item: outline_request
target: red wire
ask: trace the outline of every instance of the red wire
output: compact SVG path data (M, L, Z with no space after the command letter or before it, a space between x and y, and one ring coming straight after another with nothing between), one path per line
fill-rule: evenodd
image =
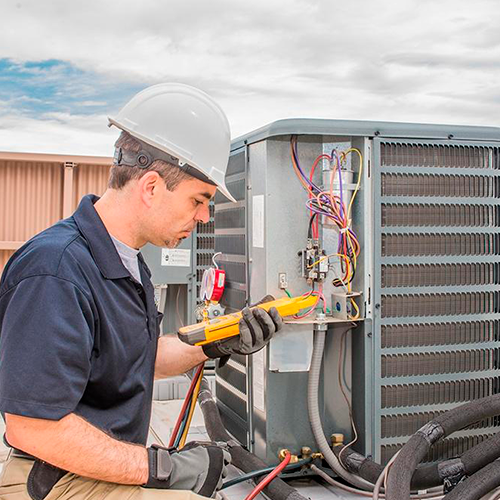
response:
M288 452L282 462L267 476L263 479L245 499L246 500L253 500L272 480L276 478L289 463L292 455Z
M170 438L169 447L173 447L179 429L191 397L195 387L204 365L202 362L198 368L192 380L184 401L183 405L180 412L175 426Z

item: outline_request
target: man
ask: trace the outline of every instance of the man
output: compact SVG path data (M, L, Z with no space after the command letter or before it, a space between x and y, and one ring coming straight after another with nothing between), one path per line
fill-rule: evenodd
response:
M215 102L201 91L179 84L162 84L148 88L134 97L110 123L123 130L117 142L108 189L101 198L85 196L73 216L37 235L16 252L6 267L0 283L0 409L6 422L6 440L12 448L0 481L0 498L9 500L117 499L191 499L213 496L221 483L230 455L216 444L189 443L181 451L145 447L151 411L153 377L165 377L183 373L203 361L236 353L249 354L263 348L282 323L278 311L244 310L239 336L201 348L185 345L173 336L158 337L160 316L156 308L149 271L138 249L147 243L173 248L191 233L197 223L209 221L209 201L218 189L234 202L224 183L230 142L228 120Z

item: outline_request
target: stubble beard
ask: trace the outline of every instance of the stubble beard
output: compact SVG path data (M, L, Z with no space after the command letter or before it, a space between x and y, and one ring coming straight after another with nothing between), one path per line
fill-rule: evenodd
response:
M174 249L179 246L179 245L184 238L172 238L174 239L165 240L164 244L166 248L173 249Z

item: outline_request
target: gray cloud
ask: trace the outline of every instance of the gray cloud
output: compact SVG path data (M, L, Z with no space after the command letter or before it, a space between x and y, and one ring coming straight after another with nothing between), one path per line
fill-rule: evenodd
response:
M176 0L165 2L146 0L139 2L113 0L80 2L25 0L3 0L2 13L7 22L0 33L0 56L22 61L56 59L71 63L82 71L100 75L101 81L68 82L64 91L73 93L84 102L96 101L93 85L147 85L167 80L181 81L202 88L219 100L229 115L234 136L282 117L317 117L490 124L498 123L498 81L500 77L500 3L496 0L393 0L341 2L337 0L256 0L252 2ZM63 78L55 71L47 75L34 74L32 78ZM68 118L79 110L67 110L68 127L76 126ZM112 103L108 113L115 111L118 104ZM0 149L8 142L0 139Z

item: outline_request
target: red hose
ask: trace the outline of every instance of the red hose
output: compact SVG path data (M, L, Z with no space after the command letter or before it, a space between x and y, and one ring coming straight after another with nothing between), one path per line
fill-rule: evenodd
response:
M190 399L204 365L202 362L198 368L191 382L191 384L186 395L185 399L175 426L170 438L169 447L173 447L177 434Z
M276 478L289 463L291 459L291 454L288 452L282 462L268 475L263 479L245 499L246 500L253 500L272 480Z

